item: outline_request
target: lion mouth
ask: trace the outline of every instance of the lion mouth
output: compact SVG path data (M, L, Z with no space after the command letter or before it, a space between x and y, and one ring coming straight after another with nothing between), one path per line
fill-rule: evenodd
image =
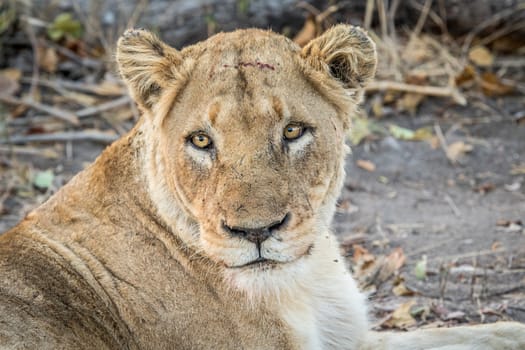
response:
M314 245L312 244L307 248L305 252L292 261L281 262L276 260L270 259L260 256L256 259L244 264L235 266L231 266L230 268L238 269L247 268L258 268L269 269L277 267L279 265L283 265L287 264L292 263L305 257L310 255Z
M260 257L247 263L242 265L235 266L231 267L236 269L241 268L270 268L280 264L280 262L262 257Z

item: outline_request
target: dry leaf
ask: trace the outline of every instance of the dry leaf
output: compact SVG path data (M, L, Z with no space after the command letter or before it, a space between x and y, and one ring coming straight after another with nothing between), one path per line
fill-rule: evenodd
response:
M475 68L471 65L466 65L461 73L457 76L456 75L455 82L456 86L460 86L463 85L468 82L472 82L475 78L477 74Z
M436 150L439 146L440 148L440 141L438 137L436 136L431 136L431 137L427 139L427 141L429 144L431 148L431 149Z
M354 205L348 200L343 200L337 204L336 209L337 212L340 213L350 214L355 213L359 211L359 207L358 207Z
M491 246L491 250L492 252L496 252L503 248L503 244L499 241L494 241L496 242L493 242Z
M399 284L395 286L392 290L393 294L397 296L411 296L415 294L415 292L406 287L407 286L403 283L399 283Z
M356 161L356 165L361 168L369 172L374 172L376 169L376 167L374 163L370 161L361 159L360 159Z
M405 93L402 98L398 100L397 105L398 109L407 111L413 115L415 114L419 105L423 100L426 97L422 94L414 93L408 92L410 93Z
M435 138L438 138L434 136L433 131L431 127L424 127L416 130L415 129L413 140L416 141L430 141ZM438 145L437 144L436 149Z
M428 83L428 74L426 71L422 70L414 70L410 72L409 72L405 78L405 83L409 84L418 85L427 85Z
M522 164L518 165L514 165L513 164L512 169L510 172L511 175L525 175L525 164Z
M316 23L315 16L311 15L305 20L303 27L293 39L293 41L302 47L317 36L318 32L318 24Z
M26 113L29 108L28 106L20 104L20 105L14 107L11 111L11 113L10 113L13 118L18 118L24 115L24 113Z
M85 107L92 106L98 103L99 101L98 99L90 95L85 94L77 92L70 91L66 91L63 95L64 97L77 103Z
M476 46L472 48L471 48L468 54L469 59L475 64L478 66L483 67L488 67L492 65L494 61L494 57L491 53L486 47L482 46Z
M506 191L511 192L516 192L520 190L522 185L520 181L515 181L515 182L508 184L504 184L504 187Z
M123 94L125 94L126 90L123 86L117 83L108 81L107 80L100 83L102 84L97 85L92 88L93 93L104 96L120 96Z
M85 41L80 38L75 38L71 36L66 36L65 38L65 42L63 42L63 45L81 57L87 57L88 55L87 51L86 50L86 45ZM90 56L102 58L102 55L99 53L95 50L90 50ZM96 56L97 52L100 56Z
M433 53L425 42L421 40L412 40L404 49L402 54L402 58L407 62L416 64L425 61L431 57Z
M416 326L416 320L412 316L410 311L412 307L416 304L416 301L412 300L411 301L404 303L398 307L386 321L382 325L383 327L392 328L405 329L412 326Z
M500 96L509 94L514 91L514 87L503 83L496 74L489 72L484 72L481 77L481 84L482 92L487 96Z
M105 119L111 120L114 124L118 124L131 119L134 117L134 113L130 107L123 107L125 108L120 108L111 112L112 113L107 113L110 115Z
M19 69L12 68L8 68L0 71L0 94L5 95L12 95L17 92L20 87L19 82L20 78L22 74Z
M371 284L368 280L370 275L376 275L372 272L377 270L376 265L376 260L375 256L369 253L365 248L358 244L354 244L353 247L353 258L352 258L354 266L353 267L354 275L358 280L361 286L364 287L368 286Z
M356 265L371 262L375 260L375 257L371 254L369 253L367 249L358 244L354 244L356 245L353 245L353 261Z
M374 99L373 98L371 109L373 113L374 116L378 118L382 117L384 114L383 105L383 101L380 100L382 99L376 99L378 98Z
M375 286L380 285L395 275L403 264L404 264L405 258L402 248L396 248L389 256L374 256L361 246L357 244L353 246L354 250L354 255L353 259L354 263L354 275L362 288L367 288L371 286Z
M344 249L345 255L347 254L348 250L352 249L353 246L359 243L366 241L367 237L365 233L360 232L358 232L362 230L358 228L357 232L344 235L340 244L343 249ZM366 233L366 228L361 228L364 229Z
M413 317L417 317L426 322L427 318L430 316L431 312L430 307L427 305L423 305L421 306L417 306L412 308L411 310L411 314Z
M387 90L383 98L383 103L385 104L389 104L394 102L398 100L401 94L399 91L393 90Z
M465 143L462 141L458 141L451 144L447 147L446 155L450 162L454 164L457 164L460 159L467 153L472 151L473 150L473 146Z
M19 82L20 78L21 78L22 74L21 70L16 68L8 68L0 71L0 76L3 76L9 79L14 81Z
M509 227L513 225L522 226L523 226L523 224L521 220L509 220L501 219L496 222L497 227L498 226L503 227Z
M447 321L450 320L462 320L464 319L466 315L464 312L460 311L454 311L447 314L443 317L443 320Z
M392 275L396 274L403 265L406 259L403 251L401 247L398 247L391 252L382 262L382 265L375 282L382 283L389 279Z
M485 182L473 188L474 192L479 192L477 193L485 194L492 191L496 188L496 185L490 182Z
M511 53L515 53L522 49L524 44L523 36L519 34L521 32L516 32L517 36L507 35L503 36L496 39L491 43L491 47L494 51L507 53L507 54Z
M390 266L393 271L397 271L404 265L406 258L404 254L403 250L401 247L397 247L399 248L395 248L387 257L387 260Z
M520 220L500 220L496 223L498 227L502 227L502 231L508 233L516 233L524 231L525 234L523 222Z
M55 49L50 47L49 48L45 48L41 47L42 48L39 48L40 55L39 56L40 58L38 63L40 67L49 73L53 73L56 72L59 59Z

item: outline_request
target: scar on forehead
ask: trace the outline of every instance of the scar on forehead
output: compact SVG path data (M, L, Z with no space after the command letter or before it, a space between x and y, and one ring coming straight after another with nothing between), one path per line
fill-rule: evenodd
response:
M242 61L234 65L230 65L226 64L223 65L224 68L233 68L238 69L242 67L253 67L258 68L261 70L267 69L271 70L275 70L275 66L271 64L262 62L256 60L256 61L252 62L248 61L246 62Z
M211 104L208 111L208 116L211 124L213 125L215 122L220 110L220 106L219 102L215 102Z

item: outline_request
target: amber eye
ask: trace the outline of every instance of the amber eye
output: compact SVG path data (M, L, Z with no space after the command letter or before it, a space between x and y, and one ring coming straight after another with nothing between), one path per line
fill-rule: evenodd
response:
M283 135L286 140L293 140L297 139L302 136L302 135L304 131L304 127L298 124L290 123L292 124L289 124L284 128Z
M204 149L210 146L212 142L210 137L203 133L198 133L193 135L192 135L190 139L192 144L197 147L203 149Z

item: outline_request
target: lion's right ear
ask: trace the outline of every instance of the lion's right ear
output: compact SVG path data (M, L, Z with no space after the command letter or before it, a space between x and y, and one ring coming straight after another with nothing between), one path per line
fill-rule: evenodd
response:
M344 24L339 24L329 29L325 33L309 42L303 49L301 54L316 70L325 71L328 75L337 80L346 88L353 89L360 89L373 79L376 71L377 61L377 57L376 48L374 43L364 30L358 27Z
M173 83L177 76L177 67L182 63L182 57L178 51L164 43L160 39L150 32L142 29L131 29L126 31L118 41L117 48L116 58L121 76L129 88L131 94L135 101L142 107L150 111L158 100L163 89Z

